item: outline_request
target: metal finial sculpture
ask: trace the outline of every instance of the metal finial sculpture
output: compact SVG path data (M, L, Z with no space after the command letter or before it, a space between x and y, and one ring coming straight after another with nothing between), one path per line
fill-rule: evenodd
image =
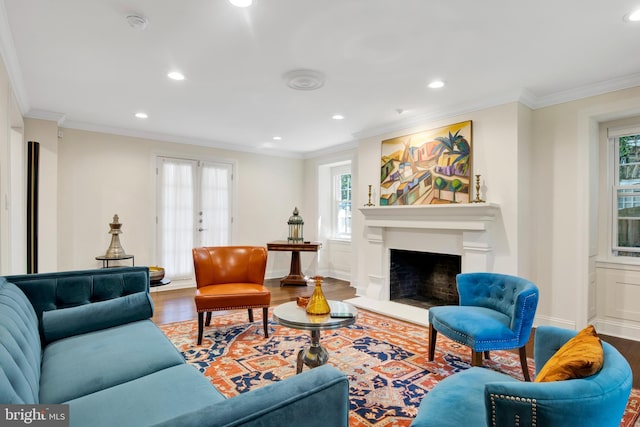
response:
M122 225L119 221L119 217L116 213L113 218L113 222L109 224L110 228L109 234L113 235L112 236L110 245L106 252L105 256L108 258L120 258L126 255L124 250L121 245L118 235L122 233L121 229Z

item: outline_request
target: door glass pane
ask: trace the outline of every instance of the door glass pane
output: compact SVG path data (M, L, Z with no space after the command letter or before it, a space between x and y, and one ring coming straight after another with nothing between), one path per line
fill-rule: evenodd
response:
M199 213L199 218L200 246L208 246L229 245L230 201L230 187L231 165L204 163L201 168L201 189L200 193L201 203L201 209Z
M188 160L161 158L159 168L159 201L158 224L159 258L160 265L164 268L168 277L175 278L182 278L191 277L193 269L193 263L191 251L194 246L195 176L197 162Z

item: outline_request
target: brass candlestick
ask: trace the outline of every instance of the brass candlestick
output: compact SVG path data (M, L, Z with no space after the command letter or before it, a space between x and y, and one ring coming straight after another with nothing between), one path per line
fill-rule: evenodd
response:
M368 185L368 203L367 203L363 206L375 206L375 204L371 202L372 190L372 185Z
M476 190L476 195L474 200L472 200L472 203L483 203L486 201L480 198L480 176L482 175L477 174L476 176L475 174L476 180L475 188Z

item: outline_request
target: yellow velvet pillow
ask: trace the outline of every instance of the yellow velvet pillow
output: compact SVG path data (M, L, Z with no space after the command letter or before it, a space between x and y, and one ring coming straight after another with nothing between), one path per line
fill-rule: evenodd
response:
M597 373L601 368L603 364L603 352L602 345L593 325L589 325L566 343L549 359L538 373L534 382L545 382L558 381L577 378L583 378Z

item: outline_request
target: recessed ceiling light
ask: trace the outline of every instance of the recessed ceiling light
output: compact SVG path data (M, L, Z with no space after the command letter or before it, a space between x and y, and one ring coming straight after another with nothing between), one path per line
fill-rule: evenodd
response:
M146 113L142 112L139 112L135 114L135 117L142 119L144 119L148 118L148 115Z
M332 117L332 119L337 120L343 120L344 118L344 116L340 114L334 114Z
M278 136L275 136L274 135L273 140L278 141L282 140L282 137Z
M170 79L180 81L185 79L185 77L182 73L175 71L168 73L168 75L167 75Z
M235 6L244 8L249 6L252 4L252 0L229 0L230 3Z
M445 86L445 84L443 81L439 80L434 80L428 84L428 87L434 89L441 88Z
M629 22L636 22L640 21L640 9L633 11L624 16L624 20L628 21Z

